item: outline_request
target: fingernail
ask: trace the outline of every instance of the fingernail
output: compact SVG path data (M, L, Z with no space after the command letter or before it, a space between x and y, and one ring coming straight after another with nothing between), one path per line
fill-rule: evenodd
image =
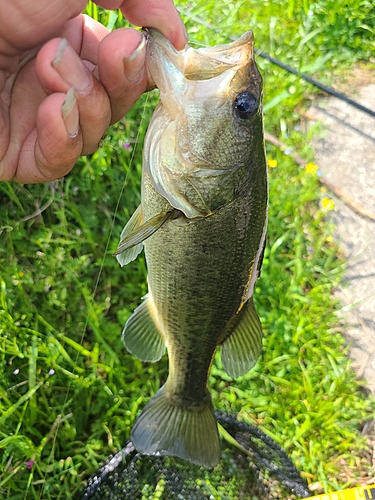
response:
M72 86L67 93L66 97L61 107L61 111L65 126L69 137L73 139L73 138L77 137L79 128L79 118L78 107L76 104L76 99L75 92Z
M93 82L88 71L84 66L81 60L66 39L62 39L58 47L55 57L52 62L52 65L63 79L78 92L83 92L87 90Z
M138 81L142 78L145 64L146 46L146 41L144 36L142 33L142 39L140 43L136 49L128 57L124 58L124 67L125 75L127 79L130 83L134 83Z

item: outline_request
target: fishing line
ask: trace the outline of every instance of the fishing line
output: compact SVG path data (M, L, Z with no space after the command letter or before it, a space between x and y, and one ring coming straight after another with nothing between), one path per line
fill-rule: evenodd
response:
M112 236L120 204L126 185L127 185L129 173L133 164L134 157L139 143L139 138L141 131L141 127L144 121L146 113L147 105L149 101L149 93L147 93L141 116L139 123L138 130L135 140L135 145L133 149L126 174L119 193L111 223L106 245L103 256L93 290L92 296L79 344L81 347L86 334L92 307L95 301L95 298L101 277L102 271L104 267L104 263L108 250ZM52 448L50 453L50 457L53 456L60 423L64 421L64 418L60 417L58 421L52 440ZM61 406L61 416L63 413L70 393L72 382L70 379L68 386L64 402ZM44 482L38 499L41 500L44 490L45 481L48 475L47 471L43 478ZM77 365L80 353L77 353L74 364ZM75 372L75 366L73 368L73 375ZM49 459L47 467L51 461Z
M295 75L315 86L324 92L329 94L337 98L346 102L352 106L373 117L375 117L375 111L368 108L353 100L344 94L335 90L331 87L325 85L305 74L300 72L294 68L269 55L261 50L255 48L254 50L257 55L264 58L270 62Z
M324 92L333 96L343 101L365 113L375 118L375 111L368 108L350 98L346 95L337 91L331 87L323 84L315 79L303 73L275 58L274 58L260 49L254 48L254 52L259 56L306 81ZM188 18L218 33L222 31L218 28L216 28L207 22L197 16L192 15L187 11L180 9L182 14ZM238 37L229 36L229 40L235 41Z
M120 190L110 228L103 256L93 290L92 296L89 307L79 344L81 347L86 334L92 307L94 303L102 272L104 266L104 262L107 255L115 224L122 196L128 180L129 173L133 164L134 157L139 143L139 138L142 125L146 114L146 110L149 99L149 95L147 92L137 133L135 140L134 145L125 177ZM49 457L53 456L60 423L65 419L61 417L58 422L52 439L52 447ZM70 379L68 386L64 402L61 406L61 414L63 414L70 392L72 381ZM46 472L43 478L44 480L39 497L39 500L41 500L48 473L47 470L51 460L49 460L46 468ZM74 364L77 365L80 353L77 353ZM73 375L75 372L75 366L73 368Z

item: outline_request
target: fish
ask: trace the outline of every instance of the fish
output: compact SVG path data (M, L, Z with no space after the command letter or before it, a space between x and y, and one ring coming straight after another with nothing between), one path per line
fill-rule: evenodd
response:
M180 52L156 29L147 29L146 66L150 76L159 90L160 100L152 116L144 142L141 191L141 203L123 230L116 255L122 267L135 259L144 247L148 273L148 293L127 321L122 334L124 345L131 354L145 362L156 362L168 351L169 373L166 382L146 405L133 426L130 439L141 454L174 456L209 469L213 468L220 462L220 446L218 428L208 387L208 377L216 350L220 345L222 363L227 373L234 378L246 374L257 362L262 346L262 328L253 300L254 286L260 274L266 237L268 202L267 168L264 143L262 103L263 83L253 55L254 38L251 30L230 44L196 49L187 46Z

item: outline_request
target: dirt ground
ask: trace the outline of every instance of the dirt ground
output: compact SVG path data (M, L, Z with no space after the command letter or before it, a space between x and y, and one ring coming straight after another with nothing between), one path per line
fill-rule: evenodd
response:
M326 180L351 198L354 204L363 208L369 215L373 214L374 220L360 215L346 202L332 194L332 198L335 202L335 209L332 214L336 227L336 235L347 261L347 266L344 285L336 292L343 305L340 321L344 326L343 331L350 345L350 355L353 361L353 366L359 377L365 379L365 384L375 395L375 118L338 99L330 97L325 99L318 99L309 112L309 117L320 121L322 132L314 138L315 159ZM354 82L366 80L366 85L359 87L353 86L352 94L354 99L370 109L375 110L375 71L372 75L372 83L369 83L369 73L366 71L366 78L355 77Z
M336 98L317 98L307 114L307 119L320 122L321 132L315 136L313 142L316 163L322 171L323 178L331 184L341 196L335 196L332 192L328 195L335 201L335 209L331 212L336 228L336 235L347 262L344 284L335 292L342 304L339 320L340 330L348 341L354 371L363 382L364 389L375 395L375 118ZM342 82L334 87L375 112L375 71L357 68L347 81ZM369 449L364 452L363 461L375 470L375 420L365 423L362 434L368 438ZM362 478L362 484L374 483L374 475ZM357 208L368 216L359 214Z

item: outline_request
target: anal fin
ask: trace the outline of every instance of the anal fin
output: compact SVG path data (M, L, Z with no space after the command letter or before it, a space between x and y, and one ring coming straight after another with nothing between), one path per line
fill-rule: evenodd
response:
M224 367L229 376L235 378L244 375L254 366L257 361L261 351L262 343L262 329L260 321L255 308L252 296L236 315L228 324L226 330L226 337L222 344L221 356Z
M152 314L152 298L148 294L144 299L140 306L137 307L126 323L123 331L122 338L125 346L130 353L143 361L152 362L158 361L163 355L165 351L165 344L161 333L156 325L155 321Z

